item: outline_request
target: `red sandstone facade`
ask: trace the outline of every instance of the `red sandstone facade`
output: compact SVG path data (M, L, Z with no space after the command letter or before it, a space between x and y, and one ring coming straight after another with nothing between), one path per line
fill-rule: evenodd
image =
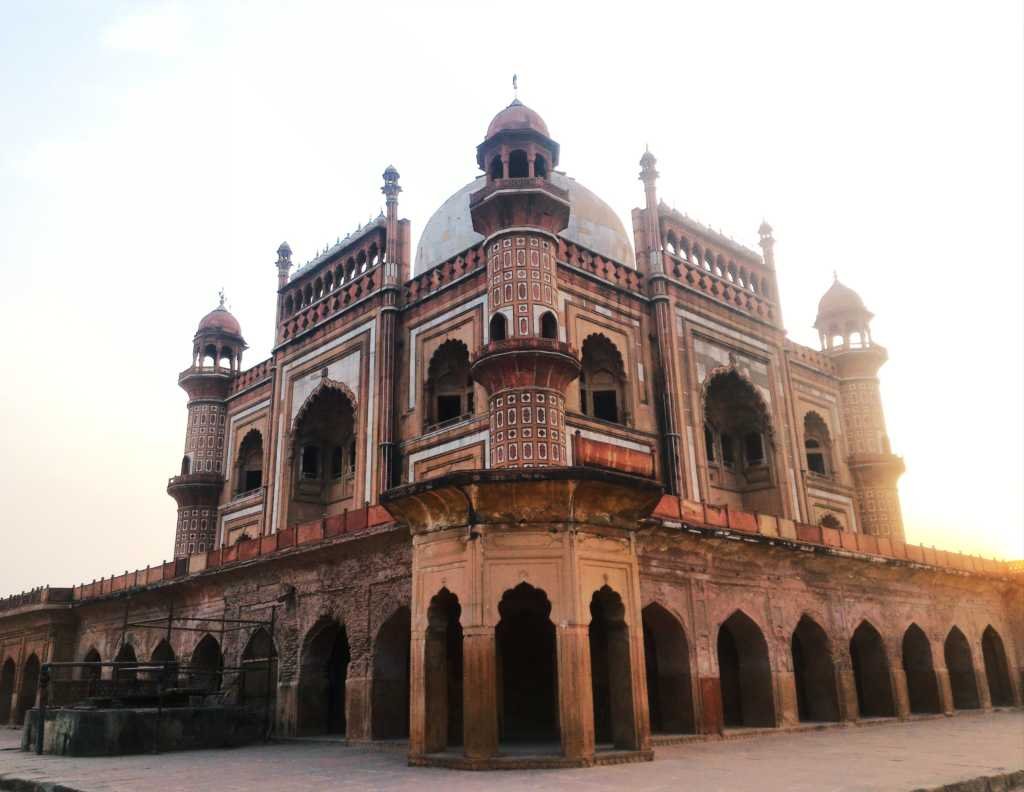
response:
M172 563L77 587L37 591L0 603L0 722L19 722L34 700L40 662L151 655L158 642L123 629L124 615L263 618L276 606L276 729L286 734L344 731L352 740L407 736L416 762L461 744L470 762L491 761L507 739L558 739L563 759L589 764L603 743L645 755L653 733L717 733L721 730L1019 705L1024 646L1021 579L1008 566L905 545L896 483L904 464L890 449L877 382L887 352L870 338L870 313L856 293L836 281L819 303L820 351L793 344L782 326L771 227L760 226L760 253L748 249L657 201L655 157L640 160L645 206L633 210L632 240L607 204L557 168L559 149L539 115L515 102L495 117L475 155L481 175L453 195L426 224L413 262L409 221L398 218L399 175L393 167L383 173L387 212L296 269L287 243L279 247L275 346L270 358L242 371L242 328L221 305L201 320L180 385L189 394L185 454L167 489L179 505ZM261 636L242 634L214 642L221 657L237 665ZM182 633L171 648L183 660L197 652L197 634Z

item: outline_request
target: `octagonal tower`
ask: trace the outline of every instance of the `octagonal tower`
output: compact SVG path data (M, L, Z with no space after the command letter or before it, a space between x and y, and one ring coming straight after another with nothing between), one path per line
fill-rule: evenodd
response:
M487 391L489 407L489 470L459 472L390 490L381 500L411 530L413 541L410 762L491 768L506 762L501 745L514 740L557 743L559 756L516 757L515 763L586 765L595 762L595 743L613 743L622 758L651 758L637 564L633 534L661 497L657 482L609 470L573 467L564 419L566 390L581 372L578 354L567 342L557 276L558 236L570 222L569 194L549 179L560 150L540 116L516 100L494 117L477 152L477 163L487 174L483 185L468 197L473 229L482 236L487 258L487 317L490 340L473 354L472 377Z

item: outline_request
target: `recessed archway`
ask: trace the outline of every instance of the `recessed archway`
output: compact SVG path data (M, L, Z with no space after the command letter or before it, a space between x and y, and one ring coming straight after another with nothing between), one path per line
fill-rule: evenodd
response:
M410 660L411 618L409 607L402 606L397 609L379 629L374 645L372 692L372 739L384 739L409 737L409 682Z
M612 743L617 750L638 750L638 737L635 724L629 629L625 619L625 609L620 595L607 585L594 593L591 603L591 621L589 629L595 738L597 743Z
M980 707L978 689L970 646L962 631L954 626L947 636L944 646L944 653L946 665L949 676L954 709L976 709Z
M910 711L914 714L936 714L942 711L930 642L923 630L916 624L911 624L904 634L902 645L902 656L903 668L906 676Z
M165 685L173 684L177 677L177 659L172 647L167 640L163 638L151 653L150 662L155 665L160 665L159 669L152 671L149 676L154 680L162 679Z
M212 635L207 634L198 643L192 653L191 658L189 677L189 686L195 688L210 691L220 690L223 665L223 658L219 643Z
M733 728L746 727L771 727L776 726L771 671L767 643L761 630L754 621L741 611L735 611L720 627L717 640L717 653L719 666L724 726Z
M443 751L446 747L461 745L463 737L463 635L460 621L461 609L458 598L446 588L442 588L432 599L427 612L428 625L424 650L425 722L424 746L427 753Z
M8 723L10 719L16 672L16 667L13 659L8 658L0 668L0 725L4 725Z
M1008 661L1003 642L997 631L990 625L985 628L982 637L982 651L989 688L991 701L994 706L1013 706L1013 692L1010 678Z
M115 662L124 664L114 667L114 676L116 680L123 682L134 682L137 677L137 673L135 669L137 662L137 658L134 647L131 643L122 643L115 658Z
M277 678L277 654L276 647L268 631L260 626L250 637L241 657L242 701L249 706L261 705L268 708L272 711L276 700Z
M27 712L34 707L38 690L40 670L40 661L34 652L25 662L22 670L21 683L19 692L17 709L15 713L15 724L23 724Z
M895 711L891 677L888 659L881 635L869 622L863 621L855 631L850 643L850 652L854 675L860 717L895 717Z
M499 605L500 620L495 631L497 647L499 738L504 741L558 741L558 696L555 627L550 620L551 604L543 590L522 583L505 592Z
M696 731L694 718L689 646L685 631L677 619L667 610L657 603L652 603L642 610L649 715L652 732L671 734L692 733Z
M348 667L351 658L346 628L335 620L325 618L317 622L310 630L304 643L302 655L298 689L298 709L297 728L300 735L333 734L344 735L346 731L346 687Z
M92 682L100 679L102 675L102 667L98 666L90 667L82 667L81 674L82 681ZM101 663L101 657L97 649L93 647L86 652L83 658L83 662L88 663ZM0 718L0 723L3 723L2 718Z
M791 637L791 649L797 698L799 720L811 722L830 722L839 720L839 710L835 674L828 636L820 625L805 614L800 620Z

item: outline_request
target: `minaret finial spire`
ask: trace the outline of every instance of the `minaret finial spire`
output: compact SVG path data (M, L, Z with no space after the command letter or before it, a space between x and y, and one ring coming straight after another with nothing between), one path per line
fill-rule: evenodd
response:
M225 305L225 293L223 287L218 291L219 303L219 307L224 309Z
M512 82L514 94L514 99L517 100L518 98L518 76L514 72Z

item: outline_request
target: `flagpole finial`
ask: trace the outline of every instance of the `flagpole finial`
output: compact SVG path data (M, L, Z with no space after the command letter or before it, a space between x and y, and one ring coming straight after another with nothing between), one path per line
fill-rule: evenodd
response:
M517 92L518 90L518 76L514 72L512 82L514 94L514 99L518 98Z
M225 295L224 290L225 289L221 288L218 293L219 301L219 307L224 309L225 303Z

